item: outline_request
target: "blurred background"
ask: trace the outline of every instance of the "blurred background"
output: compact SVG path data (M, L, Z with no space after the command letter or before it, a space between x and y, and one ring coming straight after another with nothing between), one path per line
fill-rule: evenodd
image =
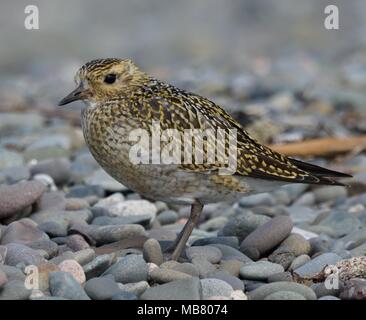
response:
M201 0L171 1L167 0L105 1L89 0L57 1L35 0L31 2L3 0L1 4L0 18L0 130L2 145L9 147L14 141L13 133L35 131L42 124L40 131L52 130L66 124L78 128L81 103L61 108L56 107L58 101L73 88L73 77L79 66L92 59L106 57L131 58L142 68L155 76L183 88L209 97L219 103L246 127L261 142L269 144L285 143L329 137L341 138L360 137L366 132L366 39L364 35L366 31L366 2L362 0L345 1L237 0ZM338 5L340 30L327 30L324 26L325 14L324 9L329 4ZM29 3L39 7L39 30L26 30L24 26L25 8ZM365 145L363 140L342 150L362 158L351 164L358 168L366 166L362 151ZM300 156L323 159L323 152L305 154L300 152ZM31 139L22 143L18 141L15 149L25 151ZM24 161L42 156L33 153ZM335 155L331 152L324 152L326 157ZM32 112L31 118L23 112Z

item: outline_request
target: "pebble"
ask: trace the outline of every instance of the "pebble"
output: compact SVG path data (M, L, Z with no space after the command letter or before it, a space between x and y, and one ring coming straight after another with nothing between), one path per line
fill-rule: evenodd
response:
M68 299L73 300L90 300L90 299L81 286L70 273L66 272L59 271L57 272L51 272L49 275L49 284L51 295Z
M20 212L30 206L37 201L46 190L45 185L38 181L25 181L10 185L4 185L0 186L0 219L6 218L19 213Z
M70 161L66 158L56 158L54 159L48 159L40 161L36 165L31 166L30 171L33 176L40 173L49 175L52 178L56 185L64 185L70 180L71 174L70 166L71 167Z
M198 258L204 259L214 264L219 262L221 260L222 254L221 250L215 247L211 246L193 246L195 247L190 247L186 249L186 254L189 260L192 261L193 259Z
M196 268L198 271L200 277L202 278L206 277L210 274L216 271L216 270L215 266L206 259L205 258L197 257L193 259L192 258L192 263Z
M305 300L315 300L317 299L316 295L312 289L304 285L292 282L275 282L263 285L253 291L249 292L249 300L263 300L269 295L276 292L283 291L289 291L294 292L301 295L307 299Z
M226 271L230 274L236 277L239 277L240 269L244 264L244 262L236 260L222 260L220 263L220 269Z
M222 280L218 279L202 279L200 281L202 289L202 299L207 299L214 296L219 296L230 297L233 291L233 288L226 282Z
M157 218L161 225L164 225L171 224L175 223L178 219L179 218L177 212L172 210L164 210L158 214Z
M272 195L271 195L267 193L261 193L257 194L251 195L243 197L239 201L239 205L243 207L253 207L261 205L272 206L274 206L276 202Z
M12 266L16 266L19 263L23 263L26 265L38 265L46 260L40 255L38 251L28 247L22 244L12 243L10 243L6 245L7 251L5 262L5 264Z
M149 286L148 282L146 281L141 281L134 283L122 284L118 283L119 288L123 291L131 293L135 295L135 296L139 296L143 294Z
M230 219L219 233L220 236L234 236L242 240L261 225L263 225L271 219L269 217L262 215L252 214L249 210L245 212L240 214Z
M2 170L17 166L22 166L24 162L22 155L16 152L7 150L0 148L0 170Z
M143 300L200 300L201 296L200 295L201 289L202 291L200 279L195 277L191 277L186 279L178 280L157 286L147 288L145 292L139 297Z
M74 234L67 237L65 245L66 244L71 250L75 251L79 251L82 250L87 249L90 247L89 245L84 238L84 237L78 234Z
M159 243L156 239L150 238L144 243L143 248L143 257L146 262L150 262L154 263L159 266L163 263L163 256L161 248Z
M58 245L54 242L50 240L38 240L34 241L27 243L27 246L33 249L38 250L43 250L47 253L48 259L52 258L56 256L57 256L59 250Z
M96 196L101 198L104 197L105 191L100 185L95 185L87 186L81 185L77 185L72 187L71 187L68 192L67 197L78 198L83 198L91 196Z
M282 272L284 272L284 268L281 265L274 263L266 261L258 261L256 262L248 263L241 267L240 270L240 276L245 279L256 280L266 280L269 276Z
M309 256L304 254L299 256L294 259L288 269L290 271L292 271L299 268L310 261L312 259Z
M104 275L112 274L117 282L126 283L136 282L141 281L147 281L148 275L148 267L146 263L143 259L141 255L130 254L122 258L116 263L106 270L103 274Z
M98 256L90 262L84 265L83 268L86 278L87 279L89 279L100 276L103 273L111 266L113 259L113 255L109 254L104 254Z
M202 230L207 231L213 231L218 230L224 227L228 220L226 217L214 217L205 222L200 224L199 228Z
M222 255L221 261L224 260L236 260L244 262L252 262L252 260L247 256L238 250L230 246L229 246L222 244L212 244L209 246L218 248L221 251Z
M244 291L244 283L236 277L225 271L218 271L211 274L207 277L221 280L226 282L235 290L240 290Z
M5 273L8 280L8 281L13 280L18 280L24 283L25 279L25 275L24 274L21 270L16 267L7 265L1 265L0 263L0 270L4 272Z
M274 282L285 281L289 282L293 281L293 278L291 272L282 272L271 275L267 279L267 280L269 283Z
M265 300L306 300L306 298L302 295L298 293L291 291L280 291L269 294L263 299Z
M87 294L91 299L96 300L109 300L116 295L120 294L122 292L121 291L116 282L111 279L107 277L103 277L99 278L93 278L89 280L85 283L84 289Z
M291 206L286 208L286 213L290 216L293 223L298 224L312 224L318 216L318 212L310 207L306 206L297 205L293 205Z
M178 280L190 278L192 276L185 273L171 269L164 268L164 269L157 268L153 268L149 273L149 279L155 282L160 283L166 283Z
M24 284L24 282L17 280L11 280L6 283L5 284L0 291L0 300L27 300L31 294L31 290L27 289Z
M82 284L86 281L86 277L83 268L77 261L69 259L70 260L65 260L61 262L58 266L60 270L61 271L66 272L73 276L76 281L80 284Z
M362 227L361 221L355 216L346 212L340 211L333 211L328 215L320 222L319 226L323 226L327 227L331 229L332 233L331 235L337 237L341 237L357 231Z
M28 180L31 176L29 168L25 166L19 165L21 166L14 166L4 169L0 171L0 180L3 179L8 183L6 184L13 184L19 182L23 180ZM1 156L1 150L0 152L0 158Z
M239 241L237 237L233 236L219 236L217 237L207 237L195 240L192 244L191 246L204 246L214 244L221 244L232 247L236 249L238 249L239 245Z
M342 258L336 254L332 253L325 253L316 257L307 263L298 268L294 270L295 273L302 277L310 277L323 270L326 265L332 265L341 260L342 260Z
M280 247L285 247L297 257L298 256L303 255L307 255L310 253L311 247L309 241L308 241L302 236L298 234L290 234L280 245Z
M99 245L110 243L138 236L146 236L147 234L145 230L141 225L135 224L131 224L127 225L105 226L99 226L90 230L89 234L96 242Z
M292 222L290 218L286 216L279 216L272 219L268 222L260 226L246 237L243 241L240 246L240 251L246 254L250 257L254 259L260 258L252 255L250 249L253 248L257 249L261 255L262 255L275 247L285 239L290 233L293 226Z
M30 242L45 240L49 240L47 234L37 228L35 223L31 220L27 219L23 219L21 220L15 221L9 224L4 232L1 240L1 244L4 245L10 243L15 243L26 244Z
M286 247L279 247L267 257L270 262L276 263L280 265L286 270L291 264L295 257L294 253L293 253Z

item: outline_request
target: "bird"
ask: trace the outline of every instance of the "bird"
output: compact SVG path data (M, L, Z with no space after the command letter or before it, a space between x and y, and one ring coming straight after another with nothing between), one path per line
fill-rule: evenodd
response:
M297 183L320 185L344 185L337 178L352 177L347 174L331 170L286 156L272 150L251 137L240 124L220 106L208 99L197 94L180 89L175 86L160 80L141 70L131 59L105 58L90 61L80 67L75 76L76 89L59 102L59 107L81 99L85 105L81 112L81 125L85 141L92 155L104 170L115 179L147 199L171 204L190 205L190 215L171 247L171 260L178 260L185 249L189 238L206 204L224 201L233 202L246 195L270 191L286 184ZM173 130L174 134L162 142L164 147L179 146L174 151L182 151L177 157L179 161L159 161L150 159L155 151L161 155L164 148L157 149L156 145L140 143L140 152L135 151L137 143L136 134L139 130L151 138L156 122L164 133ZM188 139L192 150L202 150L196 154L191 151L189 161L182 161L184 151L181 143L185 132L190 130L196 133L201 131L222 132L216 144L205 136L199 149L199 143ZM130 154L147 154L148 160L137 162ZM229 135L235 131L235 151L230 150ZM213 158L208 156L215 147L221 147L221 153L217 152ZM227 158L233 155L235 162L230 171ZM144 137L141 133L140 142ZM163 135L157 136L162 140Z

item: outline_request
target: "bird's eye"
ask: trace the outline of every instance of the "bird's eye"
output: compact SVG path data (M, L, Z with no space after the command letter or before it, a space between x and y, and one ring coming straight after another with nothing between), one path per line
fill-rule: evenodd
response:
M108 84L113 84L116 80L116 74L107 74L104 79L104 82Z

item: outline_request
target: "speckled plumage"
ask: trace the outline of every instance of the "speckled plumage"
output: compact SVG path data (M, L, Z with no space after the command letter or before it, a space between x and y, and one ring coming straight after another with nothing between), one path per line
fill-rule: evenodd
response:
M80 68L76 75L75 80L79 86L76 90L62 101L61 105L76 100L83 100L88 104L82 113L82 126L86 142L93 156L110 175L133 190L149 198L175 203L192 204L198 203L202 204L226 200L232 201L247 193L267 191L286 183L339 184L329 177L341 177L346 175L288 158L260 144L250 137L240 124L215 103L194 93L190 93L158 80L144 73L129 60L113 59L100 59L89 62ZM219 130L237 130L237 153L236 172L231 175L219 175L218 170L223 167L222 159L228 151L228 139L221 139L221 143L225 146L221 154L216 155L215 161L211 163L196 163L194 155L192 163L170 164L132 164L129 159L129 152L133 144L129 139L129 135L133 129L145 129L151 133L152 129L152 121L159 121L161 129L177 129L183 135L184 129ZM203 149L203 158L207 158L207 152L213 147L208 140ZM107 75L116 79L113 84L106 83Z

